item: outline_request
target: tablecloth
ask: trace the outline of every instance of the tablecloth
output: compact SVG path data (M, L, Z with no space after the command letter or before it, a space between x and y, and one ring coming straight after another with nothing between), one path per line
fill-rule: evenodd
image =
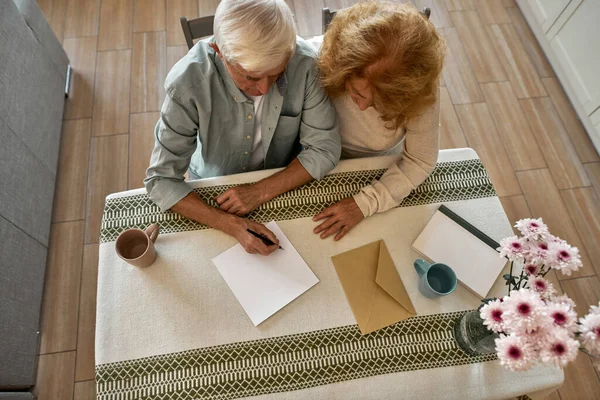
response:
M431 300L420 295L412 262L420 256L409 247L442 202L497 241L513 232L483 165L472 148L441 151L435 172L397 208L364 220L339 242L314 236L311 217L324 207L355 192L382 174L392 157L378 157L343 161L325 178L278 197L251 214L250 218L261 222L276 221L321 282L260 325L255 328L210 260L237 242L232 237L169 212L161 213L142 189L108 195L102 223L99 265L96 340L96 378L98 399L226 399L244 397L262 399L314 399L421 398L502 399L533 392L554 390L563 380L562 370L541 366L518 374L503 369L493 355L471 357L459 350L451 334L454 321L462 312L476 308L481 301L460 284L452 295ZM361 336L329 257L383 238L417 312L418 316L365 336ZM156 242L158 258L150 268L140 269L126 264L114 253L114 240L123 229L135 226L143 228L156 221L161 225L161 234ZM193 181L195 190L213 206L215 196L234 185L256 181L276 171L272 170ZM499 278L489 295L504 295L504 282Z

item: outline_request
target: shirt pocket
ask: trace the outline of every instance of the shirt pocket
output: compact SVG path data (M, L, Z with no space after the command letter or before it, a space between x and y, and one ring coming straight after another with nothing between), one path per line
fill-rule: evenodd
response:
M299 153L301 149L298 133L301 119L300 115L295 117L289 116L280 116L276 131L271 141L265 161L265 168L275 168L287 166Z
M301 113L296 116L288 116L280 115L275 132L272 139L274 141L280 142L281 141L290 141L295 139L298 137L300 124L301 120Z

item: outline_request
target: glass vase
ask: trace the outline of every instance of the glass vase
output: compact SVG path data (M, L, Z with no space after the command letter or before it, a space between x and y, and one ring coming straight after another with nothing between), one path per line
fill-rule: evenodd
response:
M484 325L480 315L481 305L477 310L473 310L461 316L455 321L454 330L455 339L460 348L466 353L470 355L476 355L487 354L495 352L495 340L499 336L491 331Z

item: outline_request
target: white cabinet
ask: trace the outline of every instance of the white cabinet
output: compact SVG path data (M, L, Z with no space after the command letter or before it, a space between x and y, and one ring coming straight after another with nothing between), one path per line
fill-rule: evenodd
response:
M577 97L577 102L583 106L585 112L589 115L600 106L600 41L598 37L600 30L597 25L600 18L600 0L586 0L581 3L570 16L551 41L551 46L564 70L569 71L567 78Z
M593 124L596 131L596 135L600 138L600 109L598 109L592 114L590 118L592 123Z
M598 152L600 152L600 0L517 0L518 5L551 64L566 93Z
M600 109L597 109L590 117L591 121L596 127L599 123L600 125Z
M534 14L533 14L539 26L542 28L543 32L547 32L571 0L528 0L528 2Z

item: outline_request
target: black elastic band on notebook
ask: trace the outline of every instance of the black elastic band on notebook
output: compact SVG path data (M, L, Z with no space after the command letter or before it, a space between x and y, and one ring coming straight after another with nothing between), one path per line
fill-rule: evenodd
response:
M491 247L495 250L500 247L499 243L481 231L458 215L452 211L447 207L445 205L441 205L438 210L451 219L486 244Z

